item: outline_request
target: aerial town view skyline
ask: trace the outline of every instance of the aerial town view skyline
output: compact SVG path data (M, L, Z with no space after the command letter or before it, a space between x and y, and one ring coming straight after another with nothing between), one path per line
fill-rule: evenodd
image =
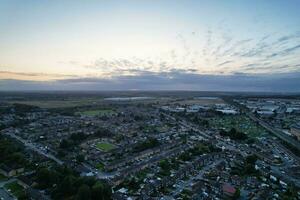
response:
M0 200L300 200L300 0L295 0L136 0L72 0L0 0Z

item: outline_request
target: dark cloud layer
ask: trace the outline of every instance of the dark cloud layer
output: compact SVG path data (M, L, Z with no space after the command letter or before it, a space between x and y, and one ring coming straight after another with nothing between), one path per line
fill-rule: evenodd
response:
M267 75L267 74L254 75L239 73L232 75L201 75L190 72L188 72L173 70L174 71L161 73L146 72L140 72L139 75L131 76L117 76L109 79L93 78L76 78L45 82L35 81L7 80L0 80L0 90L81 90L85 91L92 90L161 90L184 90L207 91L244 91L277 92L300 92L300 73L291 73Z

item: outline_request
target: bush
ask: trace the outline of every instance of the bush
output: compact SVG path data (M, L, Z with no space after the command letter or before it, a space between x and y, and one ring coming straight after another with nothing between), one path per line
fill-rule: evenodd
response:
M228 136L230 139L235 140L245 140L249 137L247 135L241 132L235 130L237 129L233 128L231 130L227 132L228 131L221 130L220 133L221 136Z
M160 145L159 141L155 138L149 138L149 139L143 142L138 144L135 146L133 151L136 152L144 151L144 150L148 149L153 148Z

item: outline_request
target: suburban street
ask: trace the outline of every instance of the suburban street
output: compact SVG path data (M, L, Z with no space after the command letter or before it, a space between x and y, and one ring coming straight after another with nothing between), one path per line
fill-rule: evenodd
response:
M202 168L196 176L189 178L189 180L181 182L177 187L176 190L173 191L172 196L176 196L180 193L181 193L183 189L191 185L194 181L198 179L202 179L203 176L206 171L208 171L208 170L213 168L219 164L224 160L222 159L215 161L209 164Z
M57 164L62 165L64 162L61 160L57 158L53 155L49 153L47 153L42 150L34 144L25 140L18 136L12 133L5 133L6 135L11 137L22 143L23 145L32 150L56 162Z

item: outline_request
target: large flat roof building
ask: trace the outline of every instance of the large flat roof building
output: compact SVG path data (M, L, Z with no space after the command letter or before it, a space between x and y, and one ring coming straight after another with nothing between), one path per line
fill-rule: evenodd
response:
M298 124L300 123L296 124L292 126L291 127L291 131L292 135L295 135L299 141L300 139L300 124Z

